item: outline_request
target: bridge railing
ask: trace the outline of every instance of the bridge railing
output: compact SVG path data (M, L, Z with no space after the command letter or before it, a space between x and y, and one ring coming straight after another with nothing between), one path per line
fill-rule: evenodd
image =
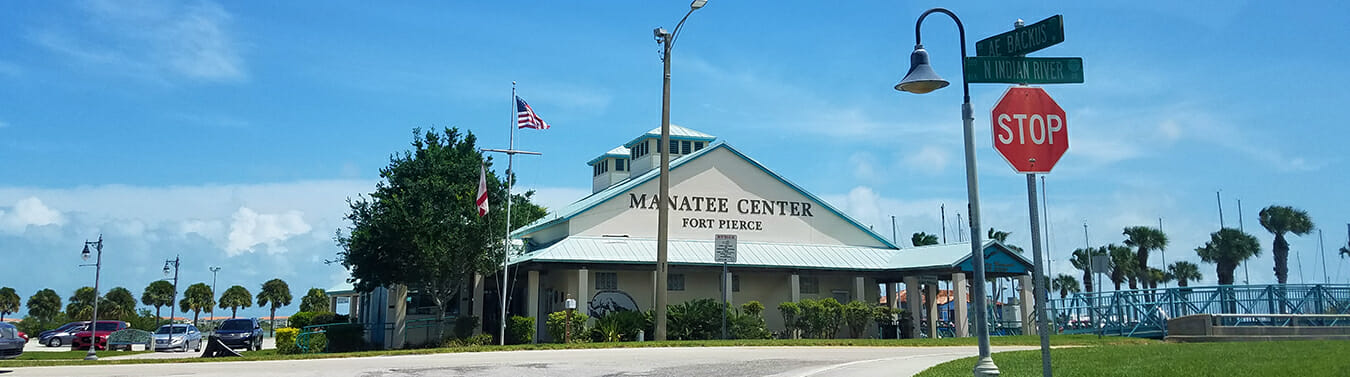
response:
M1350 314L1350 285L1338 284L1307 284L1303 285L1234 285L1125 290L1074 294L1065 298L1049 300L1048 305L1059 331L1070 333L1102 333L1108 335L1148 337L1161 337L1166 335L1166 322L1168 318L1196 314L1235 314L1239 316L1224 316L1225 325L1245 325L1244 321L1254 321L1256 317L1244 317L1240 314ZM1330 326L1347 325L1347 321L1324 320L1308 322L1308 325ZM1259 318L1280 318L1264 316Z

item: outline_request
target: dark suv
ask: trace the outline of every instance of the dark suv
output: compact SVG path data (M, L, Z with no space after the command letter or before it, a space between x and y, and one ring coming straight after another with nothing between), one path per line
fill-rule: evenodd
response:
M262 345L263 333L257 320L252 318L248 319L233 319L225 320L214 332L225 345L231 348L243 348L247 350L262 350Z

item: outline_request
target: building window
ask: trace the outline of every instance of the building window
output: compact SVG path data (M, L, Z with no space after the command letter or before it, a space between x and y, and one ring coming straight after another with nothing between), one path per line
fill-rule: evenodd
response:
M847 303L851 301L850 296L850 292L846 290L833 290L832 293L832 297L838 302L843 303Z
M692 152L691 143L690 141L682 141L681 144L682 154L688 154Z
M613 272L596 272L596 289L601 290L617 290L617 273Z
M739 274L732 274L731 283L733 292L739 292L740 290L740 278Z
M679 141L675 140L670 140L670 154L679 154L680 150L679 145Z
M704 145L704 143L702 142L694 142L694 149L692 150L697 151L703 149Z
M685 276L682 274L668 274L668 279L667 283L669 291L685 291Z
M621 159L616 159L615 162L615 171L625 171L625 167L626 168L625 164L627 160Z
M593 176L598 176L602 173L600 173L600 168L598 164L594 164L596 165L593 165Z
M800 293L805 294L819 294L819 277L813 277L803 276L799 278L799 289Z

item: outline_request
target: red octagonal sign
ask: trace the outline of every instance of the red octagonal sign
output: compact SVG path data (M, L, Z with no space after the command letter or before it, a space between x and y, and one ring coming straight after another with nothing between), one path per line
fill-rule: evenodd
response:
M993 128L993 145L1018 173L1048 173L1068 148L1067 125L1067 117L1065 112L1041 87L1013 86L1007 90L993 109L991 117Z

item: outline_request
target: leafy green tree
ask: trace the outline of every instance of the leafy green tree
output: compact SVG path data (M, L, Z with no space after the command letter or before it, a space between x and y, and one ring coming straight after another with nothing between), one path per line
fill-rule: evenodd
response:
M1203 262L1216 264L1216 273L1220 285L1231 285L1234 281L1233 271L1246 259L1259 256L1261 252L1259 242L1256 238L1237 229L1229 228L1224 228L1211 234L1211 240L1195 250Z
M141 298L141 303L155 308L156 325L161 318L161 308L165 306L169 306L173 304L176 297L175 288L171 282L163 280L157 280L150 283L143 291Z
M1350 247L1340 247L1339 252L1340 256L1344 258L1350 258Z
M107 292L100 303L100 309L111 319L123 320L136 315L136 300L132 293L127 289L123 287L114 287ZM109 304L104 310L104 304Z
M97 296L93 287L86 286L77 289L72 296L68 298L68 303L66 307L66 312L70 318L81 320L92 319L93 315L93 304Z
M53 289L42 289L33 295L27 300L26 305L28 309L28 315L37 319L41 322L49 322L61 313L61 298Z
M1175 279L1180 287L1188 287L1188 282L1201 280L1202 276L1198 266L1196 264L1186 261L1178 261L1167 267L1171 277Z
M1165 283L1172 280L1171 275L1161 269L1149 267L1147 271L1148 280L1141 280L1141 282L1147 282L1148 288L1152 289L1156 289L1159 283Z
M323 312L330 311L329 304L330 304L328 296L324 290L319 288L310 288L304 297L302 297L299 310L303 312Z
M21 298L12 287L4 287L0 289L0 320L3 320L6 315L13 313L17 313L20 308Z
M1127 247L1121 246L1114 244L1110 244L1101 248L1105 253L1111 257L1112 264L1109 277L1114 285L1115 290L1121 290L1121 283L1130 282L1130 289L1137 289L1136 283L1133 279L1136 275L1136 265L1134 251Z
M1263 209L1259 212L1260 224L1267 230L1275 236L1272 249L1275 264L1274 271L1279 284L1286 284L1288 277L1288 263L1289 245L1285 237L1286 232L1296 235L1305 235L1310 233L1315 227L1306 211L1287 206L1270 206Z
M215 306L215 297L211 287L203 282L199 282L191 285L185 290L183 299L179 301L179 309L186 313L189 311L193 312L193 325L197 325L200 312Z
M1127 237L1124 243L1127 246L1137 248L1136 258L1137 266L1137 271L1149 271L1148 260L1150 251L1164 249L1168 243L1168 238L1164 232L1159 229L1145 226L1124 227L1122 234ZM1150 287L1156 288L1156 282L1153 282L1153 276L1149 274L1140 274L1143 285Z
M1068 294L1081 292L1080 291L1079 281L1072 276L1065 274L1061 274L1052 280L1052 290L1058 290L1062 300L1066 298Z
M430 296L438 307L436 323L444 323L444 313L457 303L451 300L476 273L488 273L497 269L506 251L503 247L503 230L506 226L503 208L507 197L505 182L489 170L487 181L489 202L492 209L486 217L479 217L475 201L481 165L492 166L477 149L475 135L452 128L439 132L415 130L411 149L391 156L389 164L380 170L381 181L377 182L374 193L348 201L350 228L339 230L335 241L342 249L336 259L351 272L351 281L357 290L367 290L382 286L402 285ZM530 223L546 214L544 209L529 202L532 192L512 196L512 226ZM437 327L437 339L444 330Z
M1073 252L1070 261L1073 266L1083 272L1083 284L1085 292L1091 293L1094 292L1094 285L1091 272L1091 257L1106 254L1105 250L1098 248L1080 248ZM1094 271L1097 273L1104 273L1108 271Z
M230 287L221 295L219 307L223 309L231 309L231 319L237 317L237 311L240 307L247 308L253 306L253 299L251 293L244 287L239 285L235 285Z
M991 227L987 233L987 239L995 240L1012 250L1020 254L1023 253L1023 248L1008 243L1007 239L1013 233L994 229Z
M270 306L270 322L274 336L275 329L275 315L277 308L290 305L292 299L292 295L288 285L285 281L278 278L274 278L264 283L256 297L256 302L259 307Z
M935 235L922 232L913 233L911 239L913 246L918 247L923 246L934 245L938 244L938 237Z

